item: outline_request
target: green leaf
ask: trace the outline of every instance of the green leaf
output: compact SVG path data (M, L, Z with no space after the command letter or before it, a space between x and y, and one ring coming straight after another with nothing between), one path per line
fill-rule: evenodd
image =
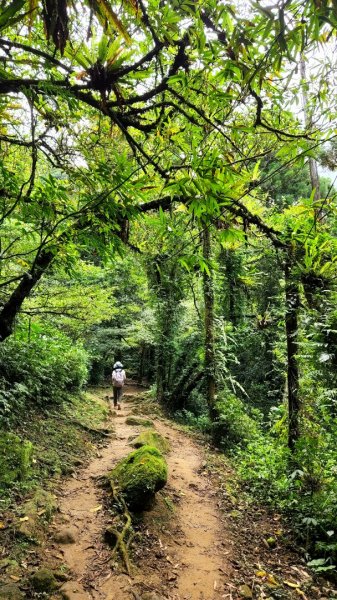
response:
M0 30L1 30L14 23L13 18L16 13L20 11L25 4L25 0L12 0L9 6L0 11ZM20 15L20 19L25 15Z
M102 63L103 63L107 60L108 46L108 37L104 34L103 34L99 43L98 48L98 60Z

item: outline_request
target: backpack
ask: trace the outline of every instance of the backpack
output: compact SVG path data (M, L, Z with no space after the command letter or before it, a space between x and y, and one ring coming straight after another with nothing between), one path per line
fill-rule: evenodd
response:
M118 388L123 387L124 383L124 374L122 369L114 369L112 373L112 380L113 386Z

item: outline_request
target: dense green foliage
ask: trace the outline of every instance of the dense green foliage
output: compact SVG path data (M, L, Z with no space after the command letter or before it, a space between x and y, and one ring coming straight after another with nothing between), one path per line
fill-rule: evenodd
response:
M242 479L253 490L288 513L309 550L321 558L320 569L332 568L337 545L335 493L337 485L336 427L336 270L337 252L335 191L333 183L318 176L316 160L334 170L336 148L335 69L332 48L336 38L337 22L335 0L292 0L269 6L254 1L240 6L209 0L202 2L84 0L76 4L66 0L4 0L0 10L0 387L0 412L3 429L18 428L26 412L42 418L85 384L109 380L112 363L122 359L129 376L152 385L158 401L180 420L202 429L237 460ZM25 471L25 456L13 449L19 475ZM15 445L30 437L25 430ZM301 116L295 106L302 100Z
M42 333L41 330L31 333L31 339L27 343L26 332L16 338L9 338L0 347L0 367L1 371L0 386L0 416L6 423L21 418L23 414L37 408L45 408L51 405L59 404L68 397L70 393L79 390L87 380L87 369L88 355L80 344L75 345L64 335L52 330Z

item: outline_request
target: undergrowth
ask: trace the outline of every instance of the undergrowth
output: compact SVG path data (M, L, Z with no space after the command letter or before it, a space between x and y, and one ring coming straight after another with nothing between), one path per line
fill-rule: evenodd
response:
M57 405L67 400L69 394L79 391L86 382L88 373L88 355L81 345L75 343L62 333L53 329L48 333L42 333L37 327L28 343L23 332L19 330L16 338L10 337L0 345L0 428L10 428L21 420L25 413L33 408L38 408L42 410L51 405Z
M43 411L32 409L21 417L21 421L15 425L15 435L23 447L29 443L32 449L29 458L29 463L24 474L19 472L17 477L7 479L5 470L6 464L0 458L2 469L0 480L1 503L0 510L8 508L12 502L18 502L37 487L46 484L50 478L56 479L63 475L73 472L75 468L87 460L95 450L95 444L100 438L99 429L103 427L107 416L108 410L103 401L92 397L88 394L82 393L81 395L73 396L59 406L56 413L55 406ZM13 456L12 461L6 465L11 469L22 460L19 456Z
M337 508L336 504L337 492L337 451L335 442L337 435L337 423L326 411L324 406L314 406L308 415L308 409L302 424L302 436L297 445L296 452L292 456L287 446L286 433L286 417L283 405L271 410L269 424L264 422L259 412L251 409L242 401L230 393L221 395L216 407L218 415L212 424L206 412L195 415L192 411L183 410L175 413L175 417L179 422L198 430L207 435L230 457L236 469L242 488L253 500L270 506L282 512L290 523L305 554L309 565L318 572L334 572L337 559Z

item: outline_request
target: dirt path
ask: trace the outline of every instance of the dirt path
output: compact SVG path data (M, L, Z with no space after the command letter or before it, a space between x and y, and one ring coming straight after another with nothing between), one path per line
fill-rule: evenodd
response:
M172 449L168 458L169 474L168 486L158 497L155 508L144 516L137 526L142 536L135 552L134 560L136 567L132 578L126 576L116 564L111 570L111 552L102 539L109 520L109 514L104 509L102 498L107 495L98 484L99 479L131 450L128 440L139 433L141 428L127 425L125 421L133 406L132 400L137 390L129 387L125 395L123 409L114 419L116 435L92 462L77 476L65 483L59 497L59 512L53 524L54 535L72 535L76 543L50 543L49 554L61 558L70 570L73 579L65 584L65 596L71 600L122 600L133 599L156 600L162 598L178 600L216 600L223 597L230 579L231 568L228 560L231 548L217 503L217 499L203 466L204 456L201 448L189 438L161 419L155 419L155 428L169 440Z

